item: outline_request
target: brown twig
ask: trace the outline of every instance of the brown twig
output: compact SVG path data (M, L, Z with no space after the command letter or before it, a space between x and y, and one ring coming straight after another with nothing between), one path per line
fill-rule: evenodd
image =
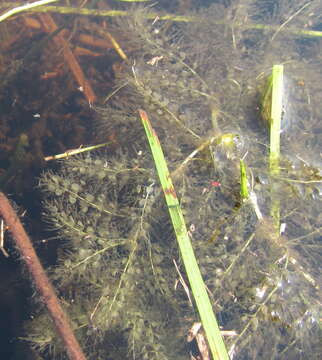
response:
M6 196L0 192L0 213L13 236L17 248L31 275L42 300L46 306L53 321L57 331L64 343L69 359L74 360L86 360L85 356L82 351L78 342L74 335L67 316L63 310L58 300L54 290L37 256L30 239L24 229L17 215L10 204Z
M96 96L89 82L86 78L76 58L70 48L67 40L61 34L57 34L53 40L58 48L62 48L63 50L64 57L68 65L76 80L83 92L86 98L90 105L94 104L96 100ZM42 23L43 27L45 31L50 33L56 31L58 27L57 26L50 14L43 14L40 16Z

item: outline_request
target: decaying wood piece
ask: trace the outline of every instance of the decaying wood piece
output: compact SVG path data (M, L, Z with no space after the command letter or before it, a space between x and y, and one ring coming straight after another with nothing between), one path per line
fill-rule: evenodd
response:
M61 337L66 349L69 359L74 360L86 360L85 356L73 332L68 319L60 304L53 288L40 262L32 245L31 241L23 227L17 215L10 204L6 196L2 193L0 193L0 214L12 235L15 242L16 247L29 271L36 287L42 300L46 306L53 321L57 332Z
M90 84L86 78L76 58L70 48L68 43L65 39L61 33L58 33L53 39L57 47L63 50L64 57L78 84L80 88L87 100L90 105L94 104L96 100L96 96ZM43 27L46 31L50 33L56 31L58 28L52 17L48 14L41 14L40 16Z

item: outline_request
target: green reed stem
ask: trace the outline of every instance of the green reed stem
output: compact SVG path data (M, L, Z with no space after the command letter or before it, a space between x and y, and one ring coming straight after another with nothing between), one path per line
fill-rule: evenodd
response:
M283 107L283 65L274 65L272 72L272 94L270 130L270 149L269 162L270 172L272 176L272 181L279 175L280 171L279 160L280 162L280 143L281 123ZM279 230L280 218L280 202L276 194L276 184L272 182L271 197L271 216L273 217L276 229Z
M244 201L248 199L249 198L248 183L247 177L246 168L245 162L241 159L240 160L240 190L241 200Z
M21 12L33 9L40 6L45 5L52 2L59 1L57 0L41 0L31 3L23 4L14 8L9 10L2 15L0 17L0 22L5 20L11 16L15 15ZM14 5L12 4L14 3L10 3L10 6Z
M103 10L83 8L59 6L29 6L33 4L29 4L18 7L27 7L24 9L18 11L40 12L44 12L46 13L51 12L63 14L75 14L89 16L107 17L124 16L129 16L133 13L131 11L117 10ZM322 37L322 31L304 29L300 29L293 27L282 27L278 25L250 24L242 25L234 24L235 27L239 27L243 30L251 29L268 30L276 32L285 32L290 33L304 37ZM157 18L164 21L166 20L178 22L197 22L201 20L196 16L189 16L170 14L159 14L156 12L148 12L145 18L152 19ZM12 5L13 3L5 2L0 4L0 8L5 8ZM229 25L233 25L224 21L217 21L216 24ZM58 0L40 0L39 2L47 3L56 1ZM0 22L6 18L1 18L7 14L6 12L3 16L0 16ZM8 17L14 14L10 14Z
M196 304L214 360L230 360L221 335L219 327L211 305L210 300L197 263L181 209L171 178L158 137L151 125L151 124L145 111L139 110L140 116L148 139L155 164L163 190L171 219L178 243L185 268Z

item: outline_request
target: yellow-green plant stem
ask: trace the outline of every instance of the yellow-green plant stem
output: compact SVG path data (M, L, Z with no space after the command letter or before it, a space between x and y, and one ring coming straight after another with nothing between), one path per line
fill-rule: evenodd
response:
M5 20L11 16L15 15L21 12L25 11L50 3L58 1L59 0L40 0L32 3L28 3L14 8L9 10L2 15L0 17L0 22ZM10 3L10 7L11 6L14 4Z
M111 144L110 142L106 142L108 143L104 143L86 147L83 148L83 147L75 149L68 150L63 153L55 155L45 157L44 159L45 161L56 160L64 158L67 158L71 156L76 155L81 153L90 151L98 149L102 147L105 147Z
M283 107L283 65L274 65L272 73L272 96L271 111L270 134L270 171L275 175L279 174L280 143L281 122Z
M221 335L219 327L211 305L210 300L197 263L180 206L169 172L163 153L159 140L151 124L145 111L139 110L141 119L148 139L155 164L166 200L169 212L178 243L183 261L192 291L198 310L214 360L230 360Z
M280 217L280 202L276 194L276 186L274 178L278 176L280 172L279 159L280 161L280 143L281 123L283 107L283 65L274 65L272 72L272 97L271 110L270 133L270 151L269 160L270 172L272 177L271 198L271 216L273 217L276 229L279 229Z
M248 183L246 170L246 166L243 159L240 159L240 191L241 199L242 201L246 201L249 198Z
M130 16L132 11L114 10L103 10L73 7L55 6L42 6L32 7L28 6L28 9L24 9L20 11L28 10L30 12L51 12L63 14L75 14L89 16L107 17L124 16ZM283 27L282 30L280 25L249 24L244 24L239 26L235 24L231 24L224 21L217 21L216 24L230 25L234 25L235 27L239 27L243 30L251 29L268 30L276 32L286 32L305 37L322 37L322 31L300 29L293 27ZM165 21L166 20L178 22L196 22L201 20L198 17L194 16L188 16L168 14L160 14L152 12L148 12L146 15L147 19L156 19ZM0 8L4 8L12 5L12 3L0 3ZM49 3L58 0L43 0ZM14 15L12 13L8 16Z

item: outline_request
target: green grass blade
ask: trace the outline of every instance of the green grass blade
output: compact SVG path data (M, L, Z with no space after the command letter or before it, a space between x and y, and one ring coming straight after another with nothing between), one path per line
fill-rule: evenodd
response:
M244 201L248 200L249 199L248 182L245 163L241 158L240 161L240 190L241 200Z
M272 176L272 181L274 181L274 177L278 176L280 172L279 159L280 161L280 143L281 123L283 107L283 65L274 65L272 72L272 97L271 112L270 135L270 151L269 160L270 172ZM280 202L276 195L276 184L272 183L271 194L271 216L273 217L276 230L279 231L280 221Z
M220 330L209 299L194 253L183 216L170 175L168 169L159 140L151 124L145 111L139 110L140 116L149 142L161 184L164 192L170 215L177 239L183 261L195 301L206 335L213 358L213 359L228 360L229 358L225 345L221 336Z
M271 113L270 136L270 171L275 175L279 173L280 144L281 120L282 116L283 104L283 65L274 65L272 73L272 96Z
M38 0L40 1L36 1L33 3L28 3L14 8L9 10L0 16L0 22L1 22L12 16L17 14L21 12L30 10L36 7L37 7L50 3L58 1L59 0Z

